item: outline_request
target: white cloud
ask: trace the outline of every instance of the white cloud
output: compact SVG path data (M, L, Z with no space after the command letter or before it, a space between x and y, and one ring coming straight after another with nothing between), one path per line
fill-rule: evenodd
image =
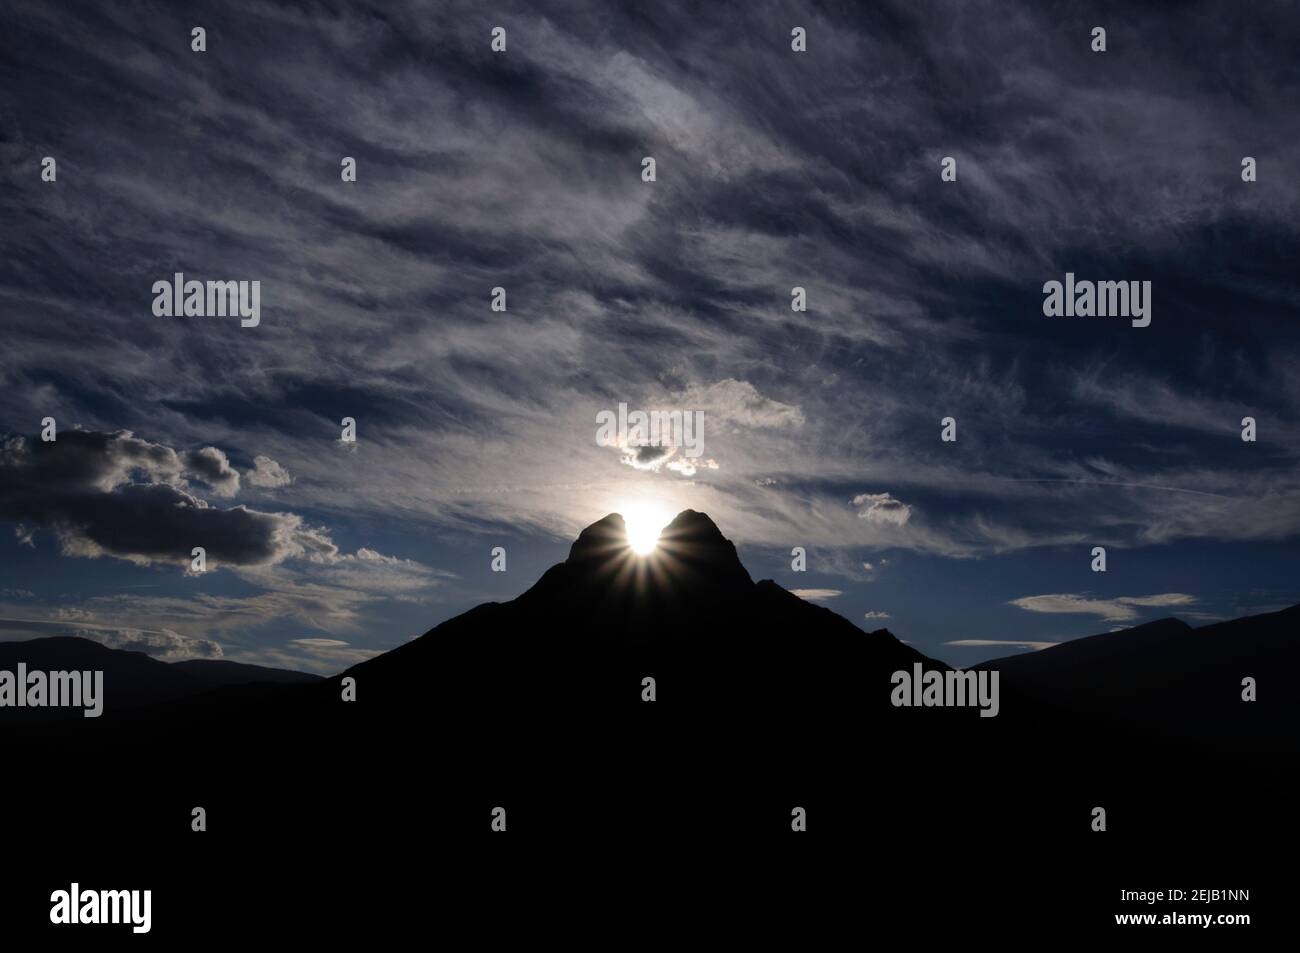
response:
M274 488L288 485L293 481L287 470L276 461L266 456L259 455L254 458L254 468L244 472L244 479L249 485L261 488Z
M1189 605L1197 601L1194 596L1181 593L1165 593L1147 596L1120 597L1109 599L1097 599L1077 594L1050 594L1022 597L1009 603L1027 611L1057 614L1081 614L1094 615L1109 621L1121 621L1135 619L1139 614L1134 607L1149 608Z
M168 628L150 628L94 621L99 617L94 611L78 610L58 610L52 618L0 618L0 631L8 638L28 639L59 635L85 638L115 649L138 651L165 661L172 661L194 658L220 658L224 655L222 645L209 639L188 637Z
M861 494L853 498L852 504L859 508L858 517L869 522L881 524L892 524L900 527L906 524L911 516L911 508L906 504L896 499L889 492L870 494Z
M942 644L957 647L997 647L1001 646L1022 648L1032 650L1040 650L1060 644L1056 642L1035 641L997 640L973 639L948 641Z
M799 589L789 590L792 594L808 601L826 601L838 597L842 594L842 590L822 588L813 588L809 589Z
M229 660L292 670L304 671L325 675L331 675L381 654L380 650L357 648L335 640L293 640L285 645L231 650L226 656Z
M685 477L695 476L699 469L716 470L720 467L714 459L698 460L684 457L667 464L668 469L676 472Z
M111 648L141 652L165 661L174 661L198 658L222 658L224 654L222 645L210 640L186 637L170 629L153 630L124 628L100 628L79 630L76 634L99 642Z
M705 410L707 422L725 422L749 428L799 428L805 424L804 414L798 406L783 403L764 396L750 383L729 378L707 386L692 385L679 392L670 402L689 410Z

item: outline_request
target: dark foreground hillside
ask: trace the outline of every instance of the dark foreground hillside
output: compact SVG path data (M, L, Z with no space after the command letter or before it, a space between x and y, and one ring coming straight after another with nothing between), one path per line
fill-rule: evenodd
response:
M358 924L351 911L383 909L399 919L466 894L479 901L527 870L534 900L554 889L576 905L618 877L655 878L668 906L675 891L746 889L835 906L845 893L866 919L997 917L1014 933L1021 916L1084 933L1135 909L1118 903L1120 889L1178 886L1252 888L1250 910L1260 910L1277 884L1262 883L1260 854L1287 857L1295 844L1288 774L1294 763L1294 700L1252 706L1211 700L1199 721L1181 713L1221 677L1231 685L1243 664L1271 676L1294 660L1294 612L1219 626L1183 655L1168 625L1131 633L1142 642L1071 646L1005 661L998 717L980 718L976 709L899 708L889 704L892 672L943 668L882 631L870 633L767 582L754 582L709 518L687 510L665 532L663 550L646 561L630 557L616 515L585 529L566 559L513 602L483 605L339 677L296 683L212 679L200 689L95 718L6 729L6 789L10 844L35 859L18 908L48 912L48 892L74 879L126 886L133 875L155 890L158 924L196 916L218 934L277 918L340 930ZM212 906L213 890L236 890L243 905L227 916ZM195 806L206 810L207 832L190 830ZM1092 830L1095 807L1106 809L1106 831ZM806 813L806 832L790 829L796 807ZM505 809L506 832L491 830L497 807ZM647 675L655 680L655 701L642 700ZM347 677L357 700L343 701Z

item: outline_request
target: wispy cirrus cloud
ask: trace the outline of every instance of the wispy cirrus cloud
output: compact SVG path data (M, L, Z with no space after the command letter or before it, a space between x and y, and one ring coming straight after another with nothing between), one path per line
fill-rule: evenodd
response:
M6 160L28 162L42 141L60 141L65 156L96 155L97 203L56 202L37 220L29 196L5 197L14 235L35 232L81 251L74 274L57 286L51 261L0 271L0 295L11 309L0 420L31 420L56 403L100 431L128 427L162 444L261 454L277 466L192 461L214 498L243 487L293 492L295 507L417 519L461 533L504 524L566 537L644 484L712 514L742 541L851 547L885 542L921 552L970 556L1068 542L1081 520L1119 542L1271 538L1300 531L1296 461L1295 302L1261 255L1250 278L1197 266L1198 250L1217 261L1210 230L1253 222L1260 241L1291 228L1298 199L1280 186L1300 169L1285 150L1261 158L1269 174L1243 190L1218 144L1281 141L1299 125L1274 67L1288 55L1286 26L1243 14L1240 107L1224 100L1153 11L1134 11L1128 27L1146 37L1142 64L1123 59L1123 75L1098 74L1071 26L1032 4L1014 4L988 19L979 4L944 7L951 30L935 32L908 6L812 13L813 50L798 58L779 49L790 27L777 7L758 7L742 36L724 14L659 12L678 42L671 57L630 13L608 12L599 31L579 9L513 8L510 55L491 55L468 7L452 3L444 24L398 9L378 20L358 8L328 17L253 3L225 8L222 68L198 71L170 39L189 21L171 12L144 26L122 13L52 19L38 3L15 7L14 31L76 52L90 87L33 82L21 68L0 96L23 136L1 147ZM1151 357L1101 329L1085 338L1041 318L1035 288L1067 267L1114 267L1114 248L1140 254L1189 342ZM591 413L622 398L647 403L663 397L708 411L707 466L664 460L637 469L591 447ZM152 319L141 289L180 260L205 273L260 276L268 295L256 346L221 323ZM1269 421L1271 457L1241 486L1230 455L1193 442L1227 436L1246 407ZM1147 453L1137 439L1097 440L1070 407L1081 398L1128 429L1148 422L1192 431L1182 447ZM1052 451L1061 432L1090 454L1105 447L1129 488L1011 483L1005 477L1072 480L1078 461ZM1218 320L1224 300L1240 301L1271 341L1266 356ZM289 144L344 140L361 165L356 185L340 183L336 161ZM861 488L904 503L869 506L858 524L832 514ZM322 450L345 413L363 420L361 444ZM948 412L961 422L956 452L928 437ZM130 110L88 89L133 88L146 106ZM378 51L439 51L420 71ZM939 183L936 162L950 152L961 163L958 184ZM1170 382L1191 374L1221 382L1212 396ZM483 290L508 287L510 311L488 312ZM653 151L661 181L639 181L639 158ZM255 55L280 34L296 38L284 56ZM1170 497L1160 486L1223 493L1228 499ZM808 290L809 311L790 312L792 286ZM345 79L336 70L341 57L367 66ZM130 273L106 248L132 248Z
M125 433L75 488L20 475L21 495L0 489L0 515L27 551L52 535L69 555L181 566L198 531L214 532L213 561L254 591L209 593L210 631L280 611L328 631L352 625L379 600L421 600L442 584L436 571L363 558L361 548L448 563L486 535L561 540L638 494L707 512L742 546L819 549L823 565L857 565L887 549L965 560L1057 546L1290 541L1300 534L1300 306L1293 289L1300 155L1277 145L1297 138L1296 16L1241 4L1211 76L1195 26L1221 14L1211 3L1127 11L1105 58L1090 53L1082 16L1032 2L845 5L808 10L809 53L789 52L789 11L759 3L740 32L729 9L617 8L506 2L510 53L491 53L474 3L453 1L433 20L416 9L316 11L249 1L159 9L143 20L126 8L52 10L40 2L10 4L0 108L13 132L0 146L11 188L0 193L0 305L7 319L0 359L0 424L25 431L52 412L61 432ZM620 402L706 410L704 457L624 458L594 445L593 415ZM1154 278L1155 323L1145 331L1043 318L1039 287L1070 269L1085 277ZM179 269L199 278L259 278L265 291L261 327L150 315L148 287ZM202 16L221 23L221 56L195 57L183 39ZM1259 442L1245 445L1235 431L1246 414L1259 418ZM1259 181L1241 183L1237 164L1247 152L1259 158ZM40 182L38 158L56 154L59 183ZM344 415L360 421L357 444L338 442ZM342 155L358 159L358 182L339 180ZM958 159L958 182L938 179L942 156ZM510 310L491 312L487 293L506 287ZM957 442L939 441L939 420L957 418ZM658 159L658 182L639 180L645 154ZM808 311L791 311L792 287L806 289ZM1098 618L1141 608L1118 602Z
M222 658L224 653L221 644L208 639L188 637L169 629L151 629L96 622L94 614L87 612L70 612L54 613L54 618L0 617L0 641L18 641L55 636L86 638L115 649L140 652L167 661L202 658Z

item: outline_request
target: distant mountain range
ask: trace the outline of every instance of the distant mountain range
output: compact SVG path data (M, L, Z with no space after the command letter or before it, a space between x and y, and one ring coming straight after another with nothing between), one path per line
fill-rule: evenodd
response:
M280 684L301 684L321 680L317 675L220 660L192 660L170 663L153 658L142 652L109 648L92 640L75 637L48 637L16 642L0 642L0 670L16 671L18 663L24 663L28 671L103 671L107 713L158 704L200 694L215 688L251 685L257 683ZM53 720L82 717L81 711L55 708L0 708L0 726L8 721Z
M563 561L514 601L483 604L333 678L218 660L169 663L74 637L0 643L0 668L104 670L108 718L127 716L134 730L181 731L191 718L232 724L256 716L260 732L312 721L381 724L385 718L420 721L436 714L472 721L484 731L508 725L508 738L568 725L579 733L608 718L637 720L652 710L667 711L693 735L723 730L742 717L749 737L770 738L812 724L860 729L888 726L893 743L942 722L945 731L978 731L984 743L1045 731L1095 736L1138 729L1152 736L1251 747L1292 736L1300 703L1281 678L1300 660L1300 608L1197 628L1171 618L974 666L1001 673L999 716L971 729L971 711L892 707L890 676L897 671L950 669L897 640L886 628L867 633L828 609L800 599L769 580L754 583L730 543L707 516L687 509L663 531L659 552L645 560L629 553L622 518L614 513L584 529ZM1242 678L1257 679L1258 702L1242 701ZM644 678L654 678L657 710L644 707ZM355 679L358 702L341 702L343 678ZM4 709L0 721L15 719L15 709Z
M1149 737L1188 740L1236 749L1270 747L1280 743L1295 744L1300 697L1289 678L1300 663L1300 605L1285 610L1194 628L1177 619L1168 618L1106 634L1072 640L1050 648L986 662L977 668L1000 671L1003 684L1019 691L1033 704L1049 705L1087 723L1118 731L1140 730ZM1243 679L1255 680L1257 701L1243 701Z

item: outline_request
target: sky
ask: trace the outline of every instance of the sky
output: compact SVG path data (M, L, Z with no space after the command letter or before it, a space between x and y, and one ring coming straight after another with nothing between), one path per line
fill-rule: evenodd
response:
M1296 287L1300 110L1300 9L1283 4L869 3L625 4L2 4L0 41L0 639L76 634L170 659L219 657L330 673L400 644L478 603L518 596L602 515L638 506L706 511L735 543L749 571L958 666L1174 615L1196 625L1300 603L1300 295ZM598 414L619 406L704 412L703 453L632 453L596 442ZM179 271L188 279L260 281L260 324L245 328L236 316L156 316L152 286ZM1044 284L1077 279L1151 282L1150 321L1044 315ZM194 545L206 546L207 572L190 572ZM1106 547L1107 571L1092 572L1094 546ZM806 289L807 311L791 310L793 287ZM356 442L341 441L343 417L356 420ZM507 571L490 570L496 546L507 550ZM41 441L43 418L55 418L57 440ZM807 551L807 571L792 570L793 548Z

